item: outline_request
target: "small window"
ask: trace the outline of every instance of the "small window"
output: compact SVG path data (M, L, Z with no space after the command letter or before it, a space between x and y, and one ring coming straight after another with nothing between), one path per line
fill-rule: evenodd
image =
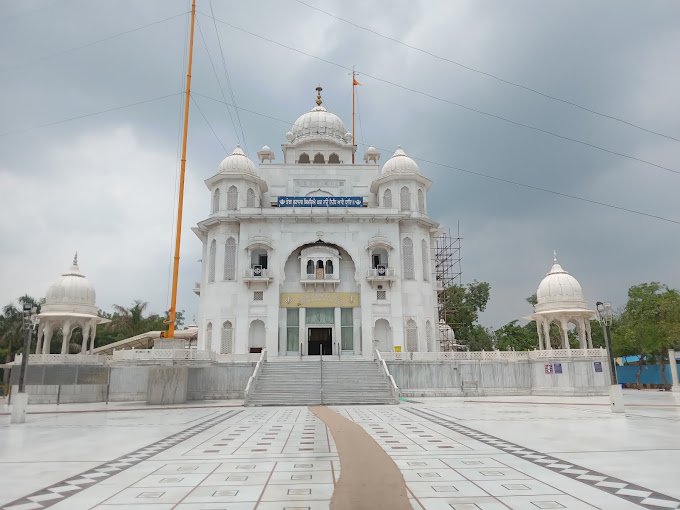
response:
M400 211L410 211L410 191L408 187L405 186L401 188L400 195Z
M392 208L392 194L390 189L386 189L383 196L383 207L386 208Z
M419 188L417 194L417 204L418 212L421 214L425 214L425 202L423 190Z
M332 153L329 157L328 162L330 164L339 164L340 162L339 157L336 153Z
M232 186L228 189L227 196L227 210L236 210L238 206L238 190L236 186Z
M220 207L220 190L218 187L214 192L213 196L212 209L212 213L215 213L219 211Z
M299 156L298 163L301 164L308 164L310 163L310 159L308 154L307 153L303 153Z
M216 242L213 238L210 245L209 259L208 276L208 282L215 282L216 258Z
M253 301L263 301L263 297L264 291L254 291Z
M314 263L312 260L308 260L307 262L306 269L306 273L309 274L314 274Z
M378 290L376 296L377 300L386 300L386 291L384 290Z
M327 274L333 274L333 261L329 259L326 262L326 267L325 269Z
M246 206L249 207L255 207L255 193L253 189L252 188L248 188L247 193Z
M323 155L324 154L318 153L314 156L313 163L316 164L323 164L325 163L325 159Z

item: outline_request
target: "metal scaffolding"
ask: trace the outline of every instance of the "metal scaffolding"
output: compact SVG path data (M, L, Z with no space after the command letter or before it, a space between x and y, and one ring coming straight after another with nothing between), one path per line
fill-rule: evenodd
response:
M462 285L461 253L462 239L460 232L460 226L458 222L456 237L452 236L450 229L440 231L432 244L433 258L435 266L435 279L438 283L438 307L440 351L451 351L459 348L455 338L454 331L449 326L450 322L448 318L453 311L446 308L445 290L454 285Z

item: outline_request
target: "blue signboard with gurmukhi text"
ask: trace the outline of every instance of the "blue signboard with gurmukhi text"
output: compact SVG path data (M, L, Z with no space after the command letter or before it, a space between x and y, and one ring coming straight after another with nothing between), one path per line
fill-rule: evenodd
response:
M363 207L363 198L356 196L339 197L327 196L279 196L277 200L278 207Z

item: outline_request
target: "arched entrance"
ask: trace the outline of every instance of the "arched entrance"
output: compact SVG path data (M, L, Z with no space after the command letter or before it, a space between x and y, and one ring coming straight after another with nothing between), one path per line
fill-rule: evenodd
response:
M265 346L266 336L265 323L261 320L258 319L251 322L249 330L249 353L260 353Z
M388 352L392 351L392 331L389 322L385 319L378 319L375 324L374 329L374 343L377 350L381 352Z

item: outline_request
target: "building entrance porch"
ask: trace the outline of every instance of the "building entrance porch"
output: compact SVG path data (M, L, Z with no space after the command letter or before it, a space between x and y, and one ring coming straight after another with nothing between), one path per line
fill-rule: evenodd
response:
M332 328L328 327L308 327L308 338L307 355L329 355L333 354L332 337Z

